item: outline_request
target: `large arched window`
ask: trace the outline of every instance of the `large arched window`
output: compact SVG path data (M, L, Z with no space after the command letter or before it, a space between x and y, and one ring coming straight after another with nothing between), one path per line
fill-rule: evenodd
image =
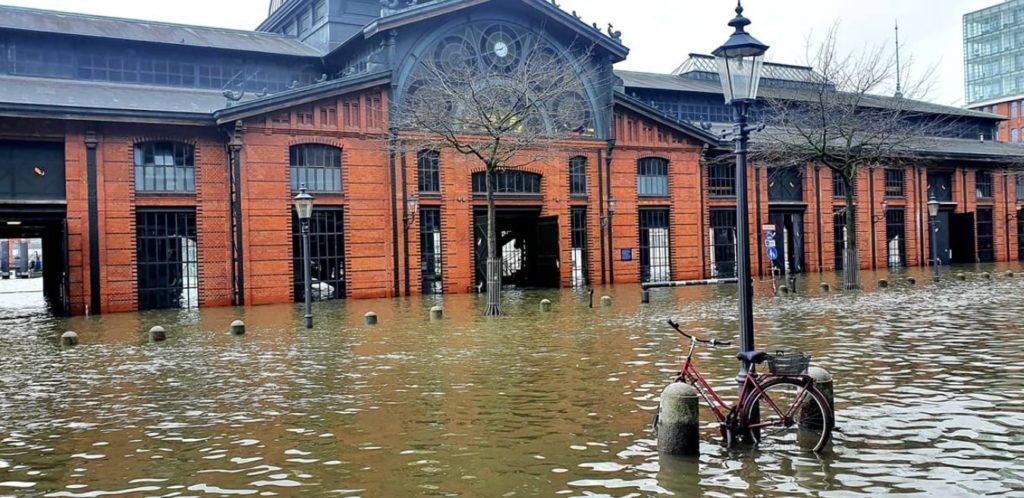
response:
M661 158L653 157L651 158L645 158L638 161L638 194L642 196L668 196L668 160Z
M527 171L498 169L492 173L493 189L494 194L509 194L536 195L541 193L541 175ZM473 174L472 181L474 194L486 194L486 172L478 172Z
M191 144L172 142L146 142L137 144L134 151L135 183L137 192L180 193L195 193L195 171L194 148Z
M290 167L291 187L292 191L298 191L303 184L310 192L335 193L342 193L341 149L329 145L313 144L301 144L290 147Z

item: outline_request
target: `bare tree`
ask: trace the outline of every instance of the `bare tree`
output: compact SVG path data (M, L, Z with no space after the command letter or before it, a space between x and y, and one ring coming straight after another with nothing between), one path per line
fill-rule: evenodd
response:
M901 74L896 55L884 48L866 50L859 54L841 54L837 46L837 28L833 27L819 46L810 51L808 65L815 70L819 80L805 83L808 88L788 90L773 89L763 101L766 128L752 139L752 157L765 163L784 166L818 163L839 177L845 189L846 248L843 255L844 288L860 288L857 222L855 201L858 173L864 168L899 167L913 157L927 137L947 135L957 116L943 112L942 108L916 100L924 96L932 79L931 70L911 83Z
M497 254L494 183L498 171L520 168L563 153L561 143L567 139L593 135L595 126L591 103L584 81L598 83L589 48L572 47L568 50L559 50L539 36L529 33L487 44L485 50L477 44L458 41L439 47L417 62L406 93L397 107L394 120L402 134L400 141L405 148L449 149L478 160L485 167L487 206L487 256L486 285L488 298L486 316L501 315L501 260Z

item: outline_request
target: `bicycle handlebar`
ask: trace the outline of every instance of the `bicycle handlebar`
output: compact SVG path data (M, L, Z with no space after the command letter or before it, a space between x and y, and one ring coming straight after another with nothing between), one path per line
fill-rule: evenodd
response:
M718 346L728 346L732 345L732 341L721 341L714 339L706 340L708 339L701 339L683 332L677 323L670 319L669 318L668 324L679 333L685 337L699 343L707 344L713 347Z

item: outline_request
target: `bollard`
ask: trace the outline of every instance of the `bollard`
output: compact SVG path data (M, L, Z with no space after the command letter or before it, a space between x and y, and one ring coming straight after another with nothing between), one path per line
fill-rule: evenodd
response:
M155 326L150 329L149 333L151 341L156 342L161 342L166 340L166 332L164 328L160 326Z
M833 379L831 373L820 367L812 366L808 368L807 374L814 379L816 387L823 393L828 400L832 410L832 418L834 419L835 415L834 396Z
M1014 278L1014 272L1012 271L1007 271L1004 275L1008 278Z
M991 274L988 272L983 272L982 274L982 278L989 280L992 278Z
M788 294L789 292L789 287L785 285L780 285L778 288L779 293L782 294Z
M807 375L814 379L816 387L820 390L827 400L831 411L830 417L835 425L835 414L833 380L831 374L826 370L822 368L813 366L808 368ZM811 414L814 418L797 423L797 427L813 427L819 429L813 421L821 421L820 414L815 413L818 411L816 405L809 400L802 406L800 417L803 418ZM810 432L802 431L797 429L797 439L798 445L810 445L817 442L816 435ZM815 412L811 412L812 407ZM807 436L816 436L810 438Z
M830 286L827 282L823 282L819 284L821 289L823 293L829 293L830 291Z
M916 279L912 277L908 277L906 280L909 285L911 286L915 286L916 284Z
M879 289L880 288L884 289L889 287L889 282L885 279L880 279L878 282Z
M369 326L378 325L378 316L375 312L369 311L364 316L364 323Z
M641 303L644 304L649 304L650 302L650 294L649 290L645 289L642 289L641 294Z
M602 306L604 307L608 307L612 306L612 298L609 296L602 296L601 301Z
M61 342L62 346L69 347L73 347L79 345L79 338L76 332L72 331L68 331L63 333L61 337Z
M956 276L957 280L961 281L965 281L966 279L966 275L963 273L957 273Z
M594 308L594 289L590 289L588 292L589 300L589 308Z
M435 306L430 309L430 319L433 321L439 321L443 319L444 312L442 307L438 306Z
M540 303L540 311L543 312L550 312L552 308L552 303L551 301L547 299L543 299Z
M661 395L656 431L659 452L677 456L694 456L699 454L699 437L700 429L698 393L693 386L679 382L674 382L667 387Z
M244 322L240 320L236 320L231 323L230 327L230 331L232 335L237 336L241 336L246 334L246 326Z

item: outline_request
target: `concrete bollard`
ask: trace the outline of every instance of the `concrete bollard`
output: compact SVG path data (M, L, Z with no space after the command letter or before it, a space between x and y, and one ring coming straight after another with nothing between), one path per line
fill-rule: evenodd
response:
M161 342L166 340L166 332L164 328L160 326L153 326L149 332L150 340L154 342Z
M966 275L963 273L960 273L956 274L956 279L960 281L965 281L966 279Z
M364 316L364 324L371 326L379 324L378 316L375 312L369 311Z
M989 272L983 272L982 274L982 278L989 280L993 277L992 276Z
M240 320L236 320L231 323L230 327L230 331L232 335L237 336L241 336L246 334L246 326L244 322Z
M641 292L641 303L644 304L649 304L650 302L650 294L649 290L645 289L644 288Z
M829 293L830 291L830 286L827 282L823 282L819 284L821 289L823 293Z
M543 299L540 303L540 311L543 312L550 312L552 309L552 303L551 301L547 299Z
M911 277L908 277L906 280L907 284L911 286L915 286L917 282L915 278Z
M611 307L612 305L612 298L609 296L602 296L601 299L601 305L604 307Z
M79 337L76 332L72 331L68 331L63 333L61 337L61 342L62 346L69 347L73 347L79 345Z
M808 449L817 442L817 431L811 430L806 431L798 429L804 427L811 429L820 429L821 415L818 411L817 405L808 399L801 408L800 419L802 419L797 425L797 444ZM816 387L820 390L827 400L831 409L830 418L835 421L834 393L832 376L827 370L813 366L808 369L807 375L814 379Z
M1013 271L1007 271L1004 275L1008 278L1014 278L1015 275Z
M788 294L789 292L789 287L786 285L780 285L778 288L779 293L782 294Z
M832 375L826 370L820 367L810 366L808 369L807 374L814 379L816 387L823 393L828 400L832 410L831 414L834 420L835 413L833 380Z
M430 319L433 321L439 321L443 319L444 312L442 306L435 306L430 309Z
M699 436L700 430L699 407L699 399L697 391L691 385L679 382L674 382L667 387L661 395L657 428L657 443L659 452L677 456L694 456L699 454Z
M879 289L880 288L884 289L889 287L889 283L888 280L884 279L880 279L878 282Z

